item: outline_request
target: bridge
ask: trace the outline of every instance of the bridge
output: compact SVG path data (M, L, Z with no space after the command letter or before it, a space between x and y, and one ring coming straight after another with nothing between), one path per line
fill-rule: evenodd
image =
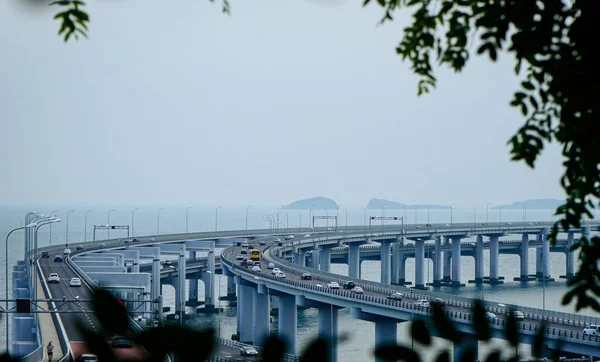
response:
M51 270L58 270L64 279L78 274L87 286L99 286L126 300L132 316L141 315L146 319L162 319L162 283L175 286L175 315L183 315L186 305L194 306L200 304L197 298L198 281L202 279L205 288L204 312L214 312L214 277L219 271L228 277L227 297L238 299L238 340L260 346L269 332L269 318L272 303L279 316L279 336L286 340L290 361L296 352L296 307L301 306L319 308L319 335L334 339L337 334L337 310L348 307L354 317L375 322L376 344L387 342L396 335L396 324L430 312L411 303L417 299L442 298L448 302L450 315L465 333L472 334L469 309L474 300L429 291L423 280L423 262L426 252L434 262L434 285L460 287L460 260L452 255L470 255L476 258L476 282L499 283L497 254L511 250L521 256L521 281L552 280L547 257L551 251L562 252L574 242L574 232L586 235L599 228L598 223L588 222L580 229L570 231L557 247L551 248L546 237L552 223L534 223L434 224L364 228L348 227L338 229L316 228L305 234L306 229L288 229L284 235L295 234L294 242L274 242L275 236L283 234L276 230L252 230L151 236L139 238L139 243L124 244L118 240L86 243L81 250L75 250L59 267L50 259L39 258L42 252L59 253L63 250L56 247L37 249L33 233L26 233L26 252L33 263L19 262L13 273L13 295L21 297L37 297L36 288L28 288L45 278ZM520 306L513 306L526 314L526 320L520 323L524 343L529 343L541 320L549 320L548 338L550 350L558 339L564 339L563 351L591 356L599 354L595 337L583 336L582 326L587 323L600 323L596 318L537 310ZM13 337L11 352L38 362L41 338L38 328L30 329L31 333L24 333L29 325L40 325L36 312L13 318ZM236 257L244 241L254 242L262 238L263 271L271 261L287 273L287 279L276 278L267 273L257 273L237 264ZM61 335L65 351L74 351L73 342L80 337L73 329L72 310L80 307L67 302L54 316L57 335ZM378 254L381 261L382 276L380 284L360 279L360 261ZM402 264L409 256L416 259L415 289L407 289L401 279ZM322 285L330 280L343 281L352 280L365 290L365 294L329 289ZM494 337L504 338L500 332L507 309L488 304L488 309L501 315L493 324ZM539 251L537 274L529 275L526 250L532 247ZM349 277L329 273L329 263L344 260L349 264ZM239 346L223 341L214 358L239 354ZM71 293L72 288L48 285L46 296L55 305L54 297ZM490 277L483 276L483 248L490 249ZM406 293L402 302L389 301L386 296L395 291ZM177 261L168 266L161 262L161 255L177 255ZM573 275L573 254L567 253L567 278ZM300 280L301 273L310 271L314 280ZM501 239L516 234L521 234L521 241ZM224 248L218 260L214 260L216 248ZM89 289L82 288L81 300L88 297ZM198 251L208 252L206 258L196 258ZM337 362L337 348L333 348L331 358ZM475 236L475 242L466 243L461 240ZM186 279L189 285L189 296L184 295ZM29 341L29 350L18 347ZM86 315L94 327L93 315ZM141 328L132 318L132 325ZM462 353L457 345L455 353ZM312 267L305 266L308 259Z

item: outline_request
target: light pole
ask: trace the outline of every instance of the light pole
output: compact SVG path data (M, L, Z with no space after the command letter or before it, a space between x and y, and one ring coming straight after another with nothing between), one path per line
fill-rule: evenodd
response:
M131 215L132 231L132 236L133 238L135 234L134 233L134 212L139 210L139 208L134 208L133 210L132 208Z
M159 208L157 211L157 235L160 235L160 211L164 209L165 208Z
M430 206L427 206L427 223L429 226L430 222Z
M65 247L68 247L69 241L69 214L75 212L75 210L71 210L66 213L66 242Z
M473 205L474 211L474 224L478 223L477 222L477 220L476 215L477 217L476 205Z
M49 244L51 247L52 243L52 224L50 224L49 227ZM58 213L59 211L57 210L50 212L49 216L52 217L54 213Z
M297 212L299 216L299 224L298 224L301 231L302 229L302 224L301 220L302 222L301 216L301 214L302 216L301 211L297 211Z
M417 223L417 210L419 205L417 205L419 204L415 205L415 210L414 208L415 212L415 226Z
M309 208L309 229L312 229L313 225L314 225L312 217L312 208L316 205L310 205Z
M499 208L499 220L501 224L502 221L502 205L500 205Z
M30 224L11 230L7 235L5 241L5 299L6 297L5 311L9 311L8 300L9 295L8 290L8 279L9 281L8 272L9 259L8 256L8 241L11 234L16 231L26 229L37 226L37 223L30 223ZM5 336L6 340L6 351L9 352L9 319L10 318L6 317L6 332Z
M282 212L286 215L286 229L289 228L289 216L288 212L284 212L286 211Z
M345 212L345 226L347 229L348 225L348 212L346 208L343 208Z
M110 224L110 213L116 210L112 209L109 209L107 213L107 226L111 225ZM110 240L110 228L107 228L107 240Z
M245 229L248 230L248 211L250 207L251 209L252 205L248 205L247 207L246 205L245 212Z
M84 221L84 242L87 242L87 217L88 213L89 213L95 210L94 209L90 209L85 212ZM51 229L51 225L50 223L50 227ZM52 215L53 214L49 215L52 216Z
M278 206L277 209L277 216L276 214L277 220L277 229L279 228L280 216L280 210L281 206Z
M215 231L218 231L218 210L223 207L219 206L215 208Z
M189 221L189 210L193 208L191 207L187 207L186 210L186 234L188 233Z
M380 208L381 208L381 225L384 226L384 218L383 220L385 213L384 209L387 204L382 204Z
M363 225L366 229L367 212L367 208L365 207L360 207L364 210Z
M523 221L526 222L526 203L524 203L523 206Z
M486 223L489 223L489 207L491 203L487 203L486 208Z

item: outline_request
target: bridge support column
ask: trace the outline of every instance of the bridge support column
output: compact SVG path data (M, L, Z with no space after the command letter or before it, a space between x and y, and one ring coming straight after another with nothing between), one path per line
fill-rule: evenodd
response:
M456 287L465 286L461 282L461 257L460 259L461 251L461 237L451 237L452 251L452 282L451 286Z
M520 277L514 278L515 281L527 282L527 281L531 280L528 269L529 265L529 234L522 234L521 246L520 251Z
M305 267L306 265L306 253L304 251L300 250L298 254L299 256L299 260L298 264L301 266Z
M492 235L490 238L490 284L501 284L502 282L498 276L498 266L499 244L499 237Z
M415 288L420 289L426 289L424 281L424 267L425 263L424 254L424 240L416 240L415 243Z
M214 286L215 281L216 277L215 274L207 272L202 273L201 277L204 285L205 291L205 299L203 308L198 308L195 310L199 313L218 313L220 309L215 307Z
M186 273L186 256L184 250L179 254L178 261L178 272L177 285L176 292L179 297L179 301L176 306L177 315L181 315L177 312L181 311L183 314L185 311L185 291L186 281L185 277Z
M255 345L262 346L269 336L270 305L270 299L267 288L264 284L259 284L255 290L253 287L253 304L254 308L253 319L253 336L252 338Z
M338 352L337 344L338 332L338 308L331 305L326 305L319 307L318 326L318 331L319 337L325 339L329 341L331 347L329 350L331 354L330 355L329 362L337 362Z
M573 277L575 273L574 268L575 263L574 262L574 253L570 251L570 249L574 243L574 233L569 231L568 235L567 240L566 261L566 278L569 279Z
M321 252L320 250L319 265L319 270L329 272L330 270L331 258L330 254L331 250L331 248L327 247L322 247Z
M352 278L359 278L360 268L360 258L359 243L350 243L348 249L348 276Z
M188 300L185 305L191 306L195 306L199 305L198 296L198 279L194 278L188 280Z
M300 263L300 259L301 251L300 253L297 249L296 251L292 251L292 255L293 261L294 263L299 265Z
M484 280L484 267L483 248L484 250L483 243L483 238L480 234L476 238L475 264L475 284L483 284Z
M434 254L432 259L433 263L433 281L432 285L435 287L439 287L441 284L441 273L442 263L441 240L441 236L435 237L434 246Z
M395 285L399 284L400 274L399 276L400 268L399 262L400 246L400 238L398 238L396 243L392 243L392 247L391 270L391 278L390 282Z
M255 292L253 287L241 284L238 284L239 291L238 304L239 316L238 314L239 324L239 338L240 342L245 343L252 344L253 340L253 327L254 299L253 295Z
M384 240L380 242L381 246L381 257L380 255L381 261L381 283L390 284L391 278L391 251L390 249L392 242L391 240Z
M384 320L375 321L375 348L383 345L392 344L397 345L397 325L396 321ZM376 362L384 362L387 360L376 358Z
M234 277L229 275L227 277L227 292L226 296L220 296L219 299L222 300L227 300L232 301L237 299L236 294L236 287L234 279Z
M311 251L311 267L315 269L319 270L320 251L318 248L316 248Z
M536 247L536 273L535 275L538 280L542 278L543 276L543 270L542 261L543 255L542 257L543 252L543 248L539 247ZM539 242L540 240L540 236L539 234L537 238Z
M183 289L180 284L180 278L178 277L173 277L173 285L175 293L175 315L180 316L183 311L185 310L183 301L185 300L185 297L181 291Z
M468 340L461 343L453 343L453 361L463 361L462 356L465 351L469 348L474 348L473 359L465 360L463 362L474 362L478 361L478 341L475 339L466 339Z
M550 244L547 236L548 232L548 229L543 229L539 236L542 242L543 247L542 256L542 274L543 278L547 281L554 281L550 274Z
M154 258L152 264L152 274L151 295L153 300L159 299L157 298L161 295L162 295L160 275L160 270L161 266L159 258ZM162 311L160 311L160 312L162 316Z
M297 310L294 295L279 295L278 324L279 338L285 342L285 353L296 354L297 320Z
M443 275L442 282L447 283L451 283L452 278L451 277L451 267L452 255L451 251L446 251L442 253L443 271Z

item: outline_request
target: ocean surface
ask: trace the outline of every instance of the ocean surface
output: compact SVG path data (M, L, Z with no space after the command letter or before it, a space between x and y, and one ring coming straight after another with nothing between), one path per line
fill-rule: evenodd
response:
M116 209L110 213L110 224L131 225L132 210L136 207L118 206L110 208L99 206L56 205L39 207L0 206L0 239L4 240L8 232L14 228L22 226L25 213L32 210L48 213L59 210L56 214L63 221L53 225L51 233L48 225L39 229L39 247L54 244L63 244L67 243L65 211L76 210L69 214L69 243L77 244L93 240L93 225L108 224L108 209ZM504 285L478 287L471 285L458 289L442 288L444 292L480 298L490 301L505 302L541 308L545 301L546 309L568 312L574 312L574 306L561 306L561 300L566 290L565 280L557 277L565 274L565 258L563 254L551 253L550 274L558 281L544 284L531 282L525 286L510 280L519 275L518 255L499 255L500 275L507 279ZM374 323L352 319L347 310L339 310L339 333L345 337L339 346L339 361L373 361ZM160 211L160 224L158 224L158 207L142 207L134 213L134 235L161 234L186 232L186 207L166 207ZM245 208L219 208L218 213L218 222L215 226L215 208L195 206L188 213L188 232L220 230L241 229L246 227ZM214 326L222 337L230 338L236 331L236 309L221 301L223 312L217 315L198 315L185 322L194 327ZM415 216L415 210L385 210L385 216L404 216L406 223L436 223L450 223L450 210L432 210L420 209ZM316 336L318 325L318 310L298 310L298 347L300 352L312 338ZM472 209L453 208L453 222L500 221L499 210L480 211L476 216ZM502 221L542 221L549 220L552 214L549 210L527 210L525 216L522 210L502 210ZM248 210L248 229L269 228L268 214L277 214L277 208L253 207ZM301 223L306 228L309 218L308 210L298 211L280 210L279 222L295 227ZM23 259L23 231L17 231L11 235L9 242L9 270L15 260ZM343 210L338 213L340 225L355 225L364 225L365 215L363 209L349 209L347 213ZM379 261L366 261L361 264L363 279L378 281L380 273ZM474 278L474 259L463 256L461 270L463 282ZM444 341L436 338L434 347L423 350L426 360L433 360L441 348L452 347ZM412 345L408 329L408 323L401 323L398 329L398 339L403 343ZM172 287L166 285L163 289L165 306L174 306L174 296ZM480 343L480 351L483 355L492 348L504 346L504 341L494 340L489 343ZM226 295L226 278L220 275L214 291L221 295ZM414 259L407 259L406 276L410 282L414 277ZM347 275L347 266L342 264L332 264L332 272ZM425 278L430 281L433 275L431 263L426 261L427 268ZM535 255L530 251L530 273L535 270ZM125 231L111 231L111 238L127 236ZM96 240L107 239L107 231L97 231ZM322 220L316 226L333 226L335 222ZM4 346L4 328L0 328L0 349ZM85 210L95 209L87 215L87 228L83 227ZM380 216L381 210L369 210L367 215ZM277 329L277 317L272 317L272 332ZM200 281L199 298L203 300L204 288ZM529 346L522 346L520 352L526 355L529 351ZM315 215L326 215L327 211L313 210ZM0 255L0 262L5 263L4 250ZM0 283L4 284L5 277L3 271L0 276ZM583 314L596 315L590 311L579 311ZM336 215L335 211L329 210L328 215ZM422 350L416 342L414 349ZM485 267L489 268L486 254ZM0 295L4 298L3 286Z

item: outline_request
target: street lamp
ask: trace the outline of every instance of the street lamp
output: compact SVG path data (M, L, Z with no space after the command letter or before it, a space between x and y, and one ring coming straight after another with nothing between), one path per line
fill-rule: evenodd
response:
M314 222L312 218L312 208L316 205L310 205L309 208L309 229L311 229L314 224Z
M453 221L453 206L455 205L454 203L450 205L450 225L452 229Z
M223 207L219 206L215 208L215 231L218 231L218 210Z
M248 211L250 207L251 209L252 205L248 205L247 207L246 205L245 214L245 229L248 230Z
M476 205L473 205L474 211L474 224L478 223L477 222L477 220L476 215L477 217Z
M52 243L52 224L50 224L49 235L49 244L51 247ZM52 217L54 213L58 213L59 211L57 210L50 212L49 216Z
M85 212L84 221L84 242L88 241L87 240L87 214L93 211L94 211L94 209L90 209ZM50 227L51 229L51 225L50 223ZM52 216L51 214L50 216Z
M66 213L66 242L65 247L68 247L69 241L69 214L75 212L75 210L71 210Z
M299 216L299 224L298 224L301 231L302 228L301 211L297 211L297 212Z
M430 222L430 206L427 206L427 223L429 226Z
M523 205L523 221L526 222L526 204L527 206L526 201Z
M367 212L367 208L366 207L362 207L360 208L364 210L363 225L366 229Z
M489 223L489 207L491 203L487 203L486 208L486 223Z
M277 229L279 228L280 216L280 210L281 206L278 206L277 209L277 216L276 214L277 220Z
M385 213L384 209L387 204L383 204L382 206L381 204L381 225L384 226L384 217Z
M186 234L188 233L189 219L189 215L188 213L191 208L192 210L192 207L187 207L186 210Z
M282 212L286 215L286 229L289 228L289 216L288 212L284 212L286 211Z
M501 224L502 221L502 205L499 205L499 220Z
M348 212L346 208L345 207L343 208L345 212L345 225L347 229L348 226Z
M160 228L160 211L164 209L165 208L159 208L157 211L157 235L160 235L159 226Z
M26 229L37 226L37 223L30 223L28 225L11 230L7 235L5 241L5 296L6 300L5 311L9 311L8 300L9 295L8 290L8 282L9 278L8 273L8 266L9 262L8 253L8 241L11 234L16 231ZM6 317L6 332L5 336L6 340L6 351L9 352L9 319L10 318Z
M109 209L107 213L107 226L111 225L110 224L110 213L116 210L112 209ZM107 228L107 240L111 239L110 238L110 228Z
M139 208L134 208L133 210L132 208L131 215L132 232L132 236L133 238L135 234L134 233L134 212L139 210Z
M418 203L416 206L415 204L415 210L414 208L415 212L415 226L417 223L417 210L419 206Z

